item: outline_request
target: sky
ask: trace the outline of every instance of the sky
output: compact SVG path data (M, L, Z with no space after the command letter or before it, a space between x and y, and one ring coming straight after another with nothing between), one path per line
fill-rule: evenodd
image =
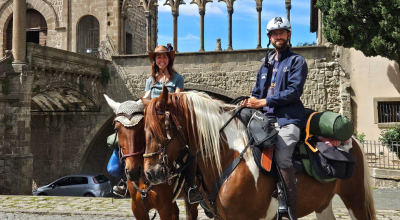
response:
M238 0L234 2L234 12L232 18L232 46L234 50L241 49L255 49L257 46L257 21L256 0ZM216 39L221 37L221 45L223 50L227 49L228 45L228 16L226 2L213 1L206 4L206 13L204 19L204 43L205 51L214 51L216 47ZM197 4L190 4L190 0L184 0L187 5L180 5L178 21L178 52L197 52L200 48L200 18ZM294 47L300 42L302 43L306 42L311 43L316 40L316 33L310 33L310 0L292 0L292 8L290 13L292 29L292 38L291 42ZM173 44L173 19L170 6L163 6L164 1L159 1L158 28L158 45L165 45L169 43ZM268 39L265 31L268 21L277 16L281 16L286 18L285 0L264 0L261 17L262 47L266 48L268 43Z

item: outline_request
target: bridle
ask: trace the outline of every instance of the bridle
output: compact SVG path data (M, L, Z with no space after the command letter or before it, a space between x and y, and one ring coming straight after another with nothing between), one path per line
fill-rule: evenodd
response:
M127 158L127 157L131 157L139 155L144 154L145 150L145 144L140 151L127 154L125 154L124 155L123 150L119 142L118 141L119 154L119 158L121 165L123 161L123 160ZM115 123L115 118L117 118L119 116L123 116L129 119L130 120L133 116L138 115L142 115L145 113L141 112L135 112L129 115L125 113L120 113L115 115L114 121ZM117 134L118 132L116 129L115 134L116 134L115 137L113 144L114 145L117 138ZM125 128L126 126L121 123Z
M143 158L150 158L154 156L158 155L161 160L160 166L162 166L166 176L166 180L170 186L172 184L171 180L183 171L186 167L188 163L184 164L186 165L179 168L174 167L174 173L168 166L169 161L168 160L168 156L166 153L167 148L175 137L177 138L180 144L181 148L188 148L186 141L185 135L176 117L169 112L171 111L166 110L164 111L156 111L158 115L165 115L165 123L166 137L167 141L163 145L161 149L155 152L151 153L143 154ZM171 138L169 130L172 129L173 131L173 135ZM179 133L179 136L176 134Z

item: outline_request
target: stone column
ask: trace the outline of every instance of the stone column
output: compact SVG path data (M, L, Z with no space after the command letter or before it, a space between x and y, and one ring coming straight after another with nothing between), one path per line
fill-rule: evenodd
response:
M13 3L13 31L12 48L14 59L14 63L25 63L26 55L26 3L27 5L26 0L14 0Z
M126 54L126 19L127 17L125 13L123 11L121 14L121 46L120 50L122 54Z
M291 4L291 0L285 0L285 5L287 12L287 18L290 22L290 16Z
M173 20L173 47L176 52L178 51L178 45L177 41L178 35L177 37L178 31L177 32L178 27L177 24L179 13L180 12L172 12Z
M201 10L200 8L199 12L200 16L200 48L199 52L203 52L205 51L204 48L204 20L205 10Z
M227 9L229 17L228 20L229 20L228 23L228 29L229 27L228 36L228 46L227 50L230 51L232 51L233 50L232 45L232 15L234 11L233 7L228 7Z
M257 6L256 8L258 16L258 40L257 49L261 49L262 48L261 43L261 16L262 6Z
M147 45L146 50L147 52L151 51L151 15L150 11L145 11L145 15L147 23Z

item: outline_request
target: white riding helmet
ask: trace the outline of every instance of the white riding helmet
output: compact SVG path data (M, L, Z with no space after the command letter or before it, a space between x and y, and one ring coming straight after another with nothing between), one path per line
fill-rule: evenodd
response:
M291 32L291 26L290 22L286 19L282 17L276 17L274 18L268 22L266 32L268 36L273 30L281 29L285 29Z

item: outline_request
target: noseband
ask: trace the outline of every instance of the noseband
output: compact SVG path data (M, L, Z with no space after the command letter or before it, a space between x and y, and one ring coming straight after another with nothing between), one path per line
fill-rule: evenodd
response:
M167 180L169 185L171 185L171 180L180 173L177 173L173 174L169 168L168 165L168 156L166 153L166 149L170 144L173 139L177 136L177 130L179 133L181 138L177 138L182 148L183 148L188 145L183 144L181 140L182 139L185 144L186 140L185 135L177 119L173 114L172 116L168 110L164 111L166 112L158 111L157 110L157 115L165 115L165 122L166 136L168 141L164 142L164 144L162 148L156 152L144 154L143 157L145 158L149 158L154 156L159 155L159 159L161 159L161 166L163 166L164 170L166 173ZM170 136L169 131L170 128L172 128L174 133L173 137Z
M119 159L121 164L125 158L126 159L128 157L132 157L138 155L144 154L145 150L145 144L139 152L137 152L126 154L123 153L123 150L119 142L118 141L119 155ZM119 116L123 116L129 119L129 120L133 118L132 117L139 114L143 114L143 112L135 112L129 115L124 113L122 113L116 114L115 118ZM113 144L114 145L116 140L118 131L116 129L115 134L116 132L115 138ZM121 123L124 127L126 127L125 125Z

